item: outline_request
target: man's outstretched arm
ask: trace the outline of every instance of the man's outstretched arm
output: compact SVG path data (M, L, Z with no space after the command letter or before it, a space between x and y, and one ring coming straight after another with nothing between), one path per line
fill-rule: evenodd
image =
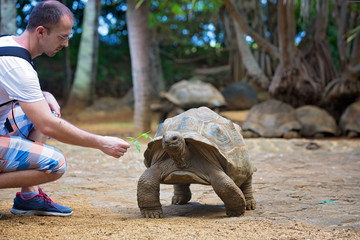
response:
M55 117L52 113L46 100L42 100L35 102L23 102L19 101L20 105L24 112L33 123L38 130L45 135L55 139L64 143L86 147L96 148L111 156L118 158L124 155L124 154L130 146L126 141L116 137L98 135L83 130L60 118Z

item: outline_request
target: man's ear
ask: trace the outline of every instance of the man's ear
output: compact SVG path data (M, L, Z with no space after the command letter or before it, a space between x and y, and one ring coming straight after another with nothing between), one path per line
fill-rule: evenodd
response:
M36 36L40 38L44 37L45 34L48 34L48 29L42 26L38 26L35 30Z

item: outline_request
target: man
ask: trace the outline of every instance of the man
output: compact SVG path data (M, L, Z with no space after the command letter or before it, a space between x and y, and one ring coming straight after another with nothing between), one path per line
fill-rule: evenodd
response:
M44 215L67 216L72 214L72 209L53 202L37 185L57 180L65 173L67 163L62 153L50 146L43 144L47 136L65 143L87 147L96 148L111 156L118 158L124 155L130 145L123 140L115 137L97 135L82 130L60 118L60 108L56 100L50 93L41 91L37 74L30 63L20 57L2 56L0 60L0 104L6 103L0 107L0 189L7 188L21 187L21 191L16 194L11 212L15 214L25 214ZM19 36L8 36L0 38L0 46L15 46L25 48L30 54L32 59L44 53L49 56L53 56L64 47L67 47L73 24L73 15L69 9L58 1L51 0L38 3L30 14L28 24L23 34ZM16 99L16 103L8 102Z

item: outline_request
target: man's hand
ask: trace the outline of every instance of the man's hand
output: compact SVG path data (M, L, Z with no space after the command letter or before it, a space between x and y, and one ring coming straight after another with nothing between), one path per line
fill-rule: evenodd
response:
M43 95L45 98L45 99L49 106L51 111L54 111L57 116L57 117L61 117L60 107L57 101L54 96L50 93L45 91L43 91Z
M119 138L115 137L107 136L103 136L103 143L101 147L100 146L100 150L107 154L116 158L119 158L124 155L127 150L130 146L130 144L123 140Z

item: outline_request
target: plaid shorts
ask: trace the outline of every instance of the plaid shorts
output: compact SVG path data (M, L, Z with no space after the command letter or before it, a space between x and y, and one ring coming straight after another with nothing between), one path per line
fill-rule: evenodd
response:
M57 174L61 174L65 172L67 165L65 157L60 151L48 145L31 141L26 138L34 127L33 123L29 120L22 110L19 104L14 104L13 113L11 111L8 117L10 123L14 131L10 132L4 127L0 128L0 173L32 169L42 170L48 173Z

